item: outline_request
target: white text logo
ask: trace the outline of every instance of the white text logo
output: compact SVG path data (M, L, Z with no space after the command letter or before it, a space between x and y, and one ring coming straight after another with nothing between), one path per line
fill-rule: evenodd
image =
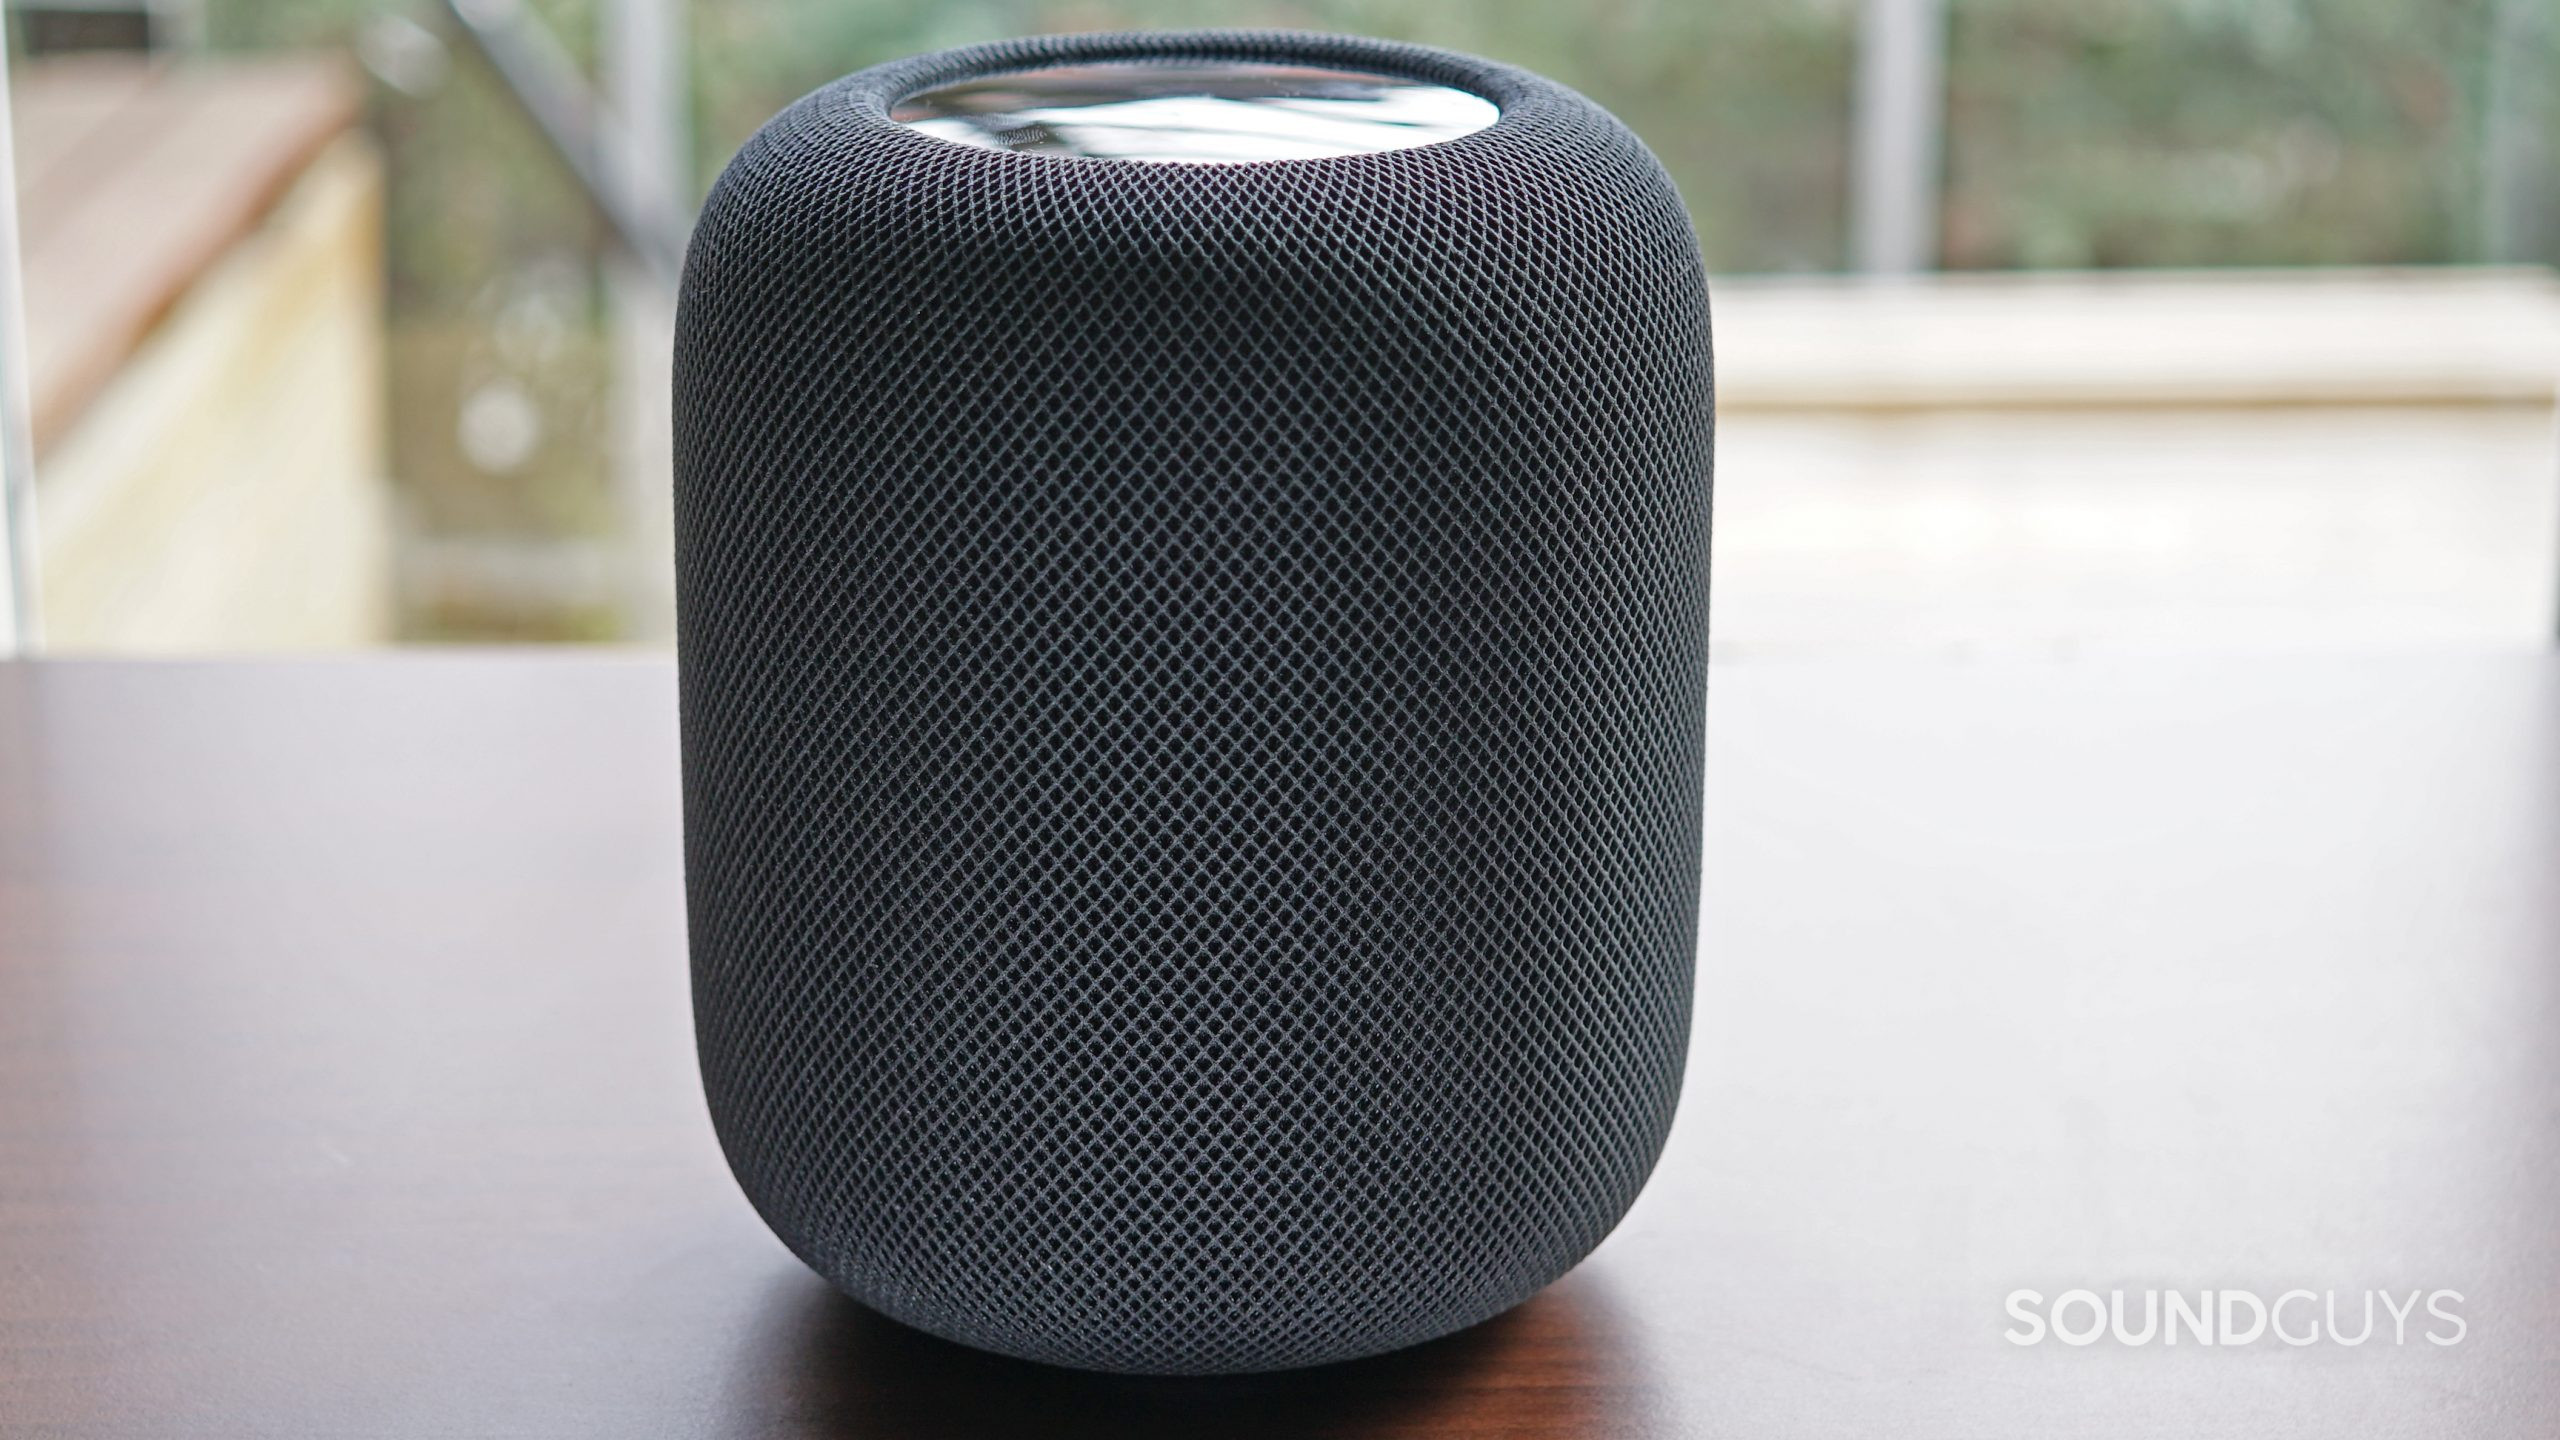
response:
M2050 1336L2069 1346L2088 1346L2107 1339L2124 1346L2169 1345L2246 1346L2266 1338L2295 1347L2325 1343L2352 1348L2369 1342L2408 1345L2413 1331L2432 1346L2456 1346L2467 1336L2467 1324L2457 1312L2464 1298L2458 1291L2337 1291L2285 1290L2269 1299L2247 1289L2211 1289L2189 1292L2070 1289L2057 1294L2048 1305L2042 1292L2020 1289L2007 1295L2005 1309L2014 1324L2003 1334L2012 1345L2037 1346Z

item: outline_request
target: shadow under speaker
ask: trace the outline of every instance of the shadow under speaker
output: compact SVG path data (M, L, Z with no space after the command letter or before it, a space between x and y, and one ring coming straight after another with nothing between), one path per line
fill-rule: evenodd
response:
M1456 54L1333 35L1198 32L1051 37L940 53L859 73L797 101L742 148L710 194L687 255L676 346L678 562L689 921L700 1061L718 1135L744 1192L793 1252L868 1306L950 1340L1072 1367L1159 1373L1252 1372L1413 1345L1498 1314L1562 1274L1604 1238L1642 1188L1672 1120L1688 1033L1697 912L1712 425L1707 287L1687 214L1657 160L1606 111L1537 75Z

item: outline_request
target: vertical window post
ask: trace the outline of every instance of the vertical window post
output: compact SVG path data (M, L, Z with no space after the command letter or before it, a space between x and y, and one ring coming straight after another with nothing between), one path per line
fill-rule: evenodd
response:
M0 659L35 653L39 637L34 471L29 402L10 89L7 76L8 48L5 25L0 23Z
M1937 261L1938 202L1945 95L1946 0L1865 0L1859 36L1853 122L1852 264L1860 271L1875 275L1910 275L1933 269Z
M2548 176L2553 159L2546 139L2551 123L2551 88L2545 79L2554 61L2555 30L2542 0L2497 0L2492 13L2484 109L2479 251L2491 263L2520 264L2555 260L2553 198Z

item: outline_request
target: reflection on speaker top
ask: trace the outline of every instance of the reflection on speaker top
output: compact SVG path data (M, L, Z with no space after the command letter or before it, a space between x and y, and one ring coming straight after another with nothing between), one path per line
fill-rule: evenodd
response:
M919 131L972 147L1064 157L1203 164L1309 159L1403 149L1456 138L1492 125L1498 113L1492 102L1463 90L1376 73L1267 64L1118 62L1054 67L974 78L910 98L894 108L893 119Z

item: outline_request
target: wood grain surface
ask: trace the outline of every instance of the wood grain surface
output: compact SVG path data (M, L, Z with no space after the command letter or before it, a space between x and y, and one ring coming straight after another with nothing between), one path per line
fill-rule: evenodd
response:
M0 1432L11 1436L1942 1435L2552 1436L2560 1415L2560 662L2522 655L1985 666L1739 663L1718 669L1711 724L1706 910L1694 1068L1666 1162L1625 1226L1580 1270L1511 1315L1422 1350L1326 1370L1224 1382L1115 1381L978 1356L880 1321L804 1272L763 1230L723 1171L695 1085L683 970L672 669L656 659L452 655L320 662L0 665ZM2462 1291L2463 1342L2235 1348L2009 1345L2004 1295L2082 1287Z
M268 212L312 159L356 122L363 99L358 76L334 58L302 56L171 65L129 56L87 55L39 61L13 81L26 311L31 429L40 453L61 438L178 298Z

